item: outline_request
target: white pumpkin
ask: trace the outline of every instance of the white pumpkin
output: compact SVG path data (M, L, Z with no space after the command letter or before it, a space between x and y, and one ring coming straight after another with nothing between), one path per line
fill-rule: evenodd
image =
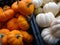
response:
M42 36L44 41L49 44L56 44L59 40L59 38L54 37L51 33L52 29L51 31L51 28L46 28L45 30L44 28L41 34L41 36Z
M56 17L55 19L51 24L51 26L55 25L60 24L60 16Z
M60 10L60 3L59 1L57 5L59 6L59 12Z
M43 3L43 0L32 0L32 2L35 6L35 8L36 8L40 7Z
M53 30L51 32L53 36L60 39L60 24L56 24L58 25L51 26L51 30Z
M56 16L59 11L59 6L54 2L50 2L46 4L45 4L43 8L43 10L45 13L50 12L51 12Z
M36 15L43 12L43 8L39 7L40 8L35 8L34 13Z
M45 13L38 14L36 17L36 20L37 24L41 27L46 27L50 26L50 25L55 18L53 14L53 13L50 12L48 13L43 14Z

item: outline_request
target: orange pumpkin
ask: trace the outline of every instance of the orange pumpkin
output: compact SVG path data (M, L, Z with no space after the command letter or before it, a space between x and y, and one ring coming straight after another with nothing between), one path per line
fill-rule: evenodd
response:
M6 10L5 10L0 7L0 20L1 22L5 22L6 21L14 16L14 12L11 8Z
M11 6L12 9L16 12L18 12L19 8L17 2L14 2Z
M29 32L23 31L19 31L22 33L24 41L28 42L26 43L31 43L33 39L33 36L28 33Z
M7 22L7 28L10 30L20 29L19 28L17 23L17 19L15 18L13 18Z
M29 2L26 0L28 3L27 3L24 1L19 1L18 5L19 9L19 12L23 15L27 16L32 14L34 10L34 4L33 6L32 2L33 1Z
M23 36L22 36L20 31L16 30L11 31L8 35L8 43L11 45L23 45Z
M8 42L7 37L7 36L10 31L7 29L0 29L1 39L0 40L2 40L2 45L7 45L7 40Z
M19 28L21 28L23 30L28 30L29 29L29 25L25 17L21 15L20 15L17 20Z

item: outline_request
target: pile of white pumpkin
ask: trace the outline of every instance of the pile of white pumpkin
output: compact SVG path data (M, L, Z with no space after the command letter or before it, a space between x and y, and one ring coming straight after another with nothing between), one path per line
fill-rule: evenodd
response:
M56 2L58 3L54 2L59 0L34 0L32 1L35 6L35 10L34 13L36 16L36 21L39 26L44 28L46 28L42 30L41 35L45 42L49 44L56 44L59 40L60 42L60 13L59 15L60 9L60 2ZM58 14L58 18L57 16Z

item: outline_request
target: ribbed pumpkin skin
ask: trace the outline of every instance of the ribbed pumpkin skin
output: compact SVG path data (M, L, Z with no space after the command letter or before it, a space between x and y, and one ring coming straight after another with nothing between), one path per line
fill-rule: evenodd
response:
M23 31L19 31L22 33L24 41L28 42L26 43L31 43L33 39L33 36L28 33L29 32Z
M20 15L17 20L19 28L21 28L23 30L28 30L30 26L29 25L29 24L24 16Z
M23 39L20 31L16 30L11 31L8 35L8 43L11 45L23 45Z
M10 9L8 9L4 11L3 10L0 6L0 22L4 22L8 20L14 16L14 10Z
M17 22L17 18L13 18L7 22L7 28L11 30L11 31L14 30L19 29Z
M7 41L7 36L10 31L7 29L0 29L0 33L2 36L2 45L7 45L8 39Z
M19 8L17 2L14 2L11 6L12 9L16 12L18 12Z
M27 3L23 1L21 1L18 3L19 11L22 15L23 15L27 16L32 14L34 10L34 4L33 6L32 2Z
M55 21L55 18L53 14L54 13L49 12L48 13L44 13L46 14L42 13L38 14L36 17L37 24L41 27L46 27L50 26L53 21L54 19Z

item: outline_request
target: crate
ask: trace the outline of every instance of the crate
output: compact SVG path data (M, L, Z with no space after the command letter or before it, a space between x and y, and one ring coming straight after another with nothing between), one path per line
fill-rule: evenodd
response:
M36 22L36 17L37 16L33 15L32 16L33 20L32 18L34 25L35 23L35 27L38 29L36 30L40 32L41 35L41 30L42 31L44 28L39 27ZM50 45L48 44L46 42L45 43L43 39L39 39L43 42L40 42L44 44L42 45ZM57 44L54 44L55 45L60 45L60 41L59 40ZM41 36L40 34L40 38ZM53 44L52 44L52 45L53 45Z

